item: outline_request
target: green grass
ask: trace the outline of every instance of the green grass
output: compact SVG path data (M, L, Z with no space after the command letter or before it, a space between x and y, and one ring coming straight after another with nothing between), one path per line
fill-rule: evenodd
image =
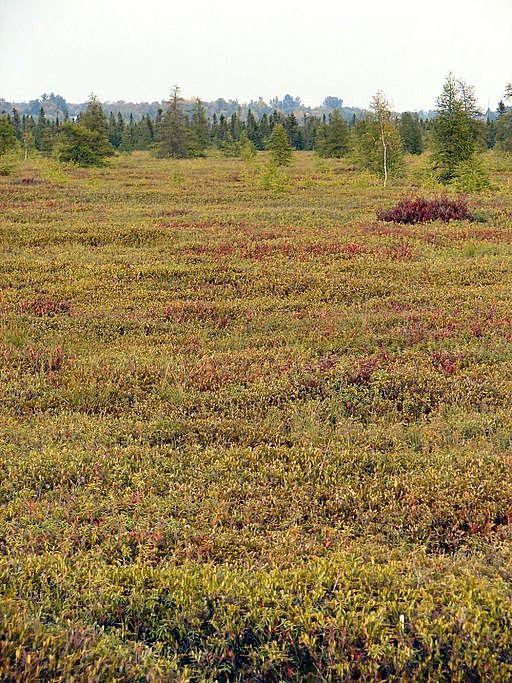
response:
M236 159L165 161L137 153L114 159L108 168L87 170L62 167L43 159L31 159L0 180L0 680L11 681L501 681L512 679L512 591L511 587L512 455L512 165L505 157L491 157L493 189L467 198L477 220L407 226L378 222L375 215L407 194L432 194L422 183L421 161L411 160L408 176L383 191L379 181L340 162L299 154L274 185L262 182L264 159L248 165Z

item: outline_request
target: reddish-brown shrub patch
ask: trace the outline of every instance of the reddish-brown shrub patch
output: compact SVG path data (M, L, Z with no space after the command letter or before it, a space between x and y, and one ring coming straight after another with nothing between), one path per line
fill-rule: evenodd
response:
M405 198L399 201L396 206L386 211L382 211L377 214L378 221L392 222L404 224L424 223L439 220L443 222L448 222L452 220L472 220L472 215L468 208L466 201L462 198L455 199L451 199L447 197L442 197L431 199L419 197L415 198Z

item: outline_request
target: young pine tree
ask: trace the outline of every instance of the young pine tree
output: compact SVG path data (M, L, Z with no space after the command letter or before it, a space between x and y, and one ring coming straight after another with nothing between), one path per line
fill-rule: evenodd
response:
M270 152L271 159L275 166L288 166L291 162L293 151L288 141L288 136L283 124L276 124L273 129L267 145L267 148Z

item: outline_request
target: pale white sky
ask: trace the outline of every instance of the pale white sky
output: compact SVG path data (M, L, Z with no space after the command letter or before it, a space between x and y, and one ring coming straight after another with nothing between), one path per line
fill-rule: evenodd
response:
M292 2L285 0L86 0L0 0L0 96L11 102L38 98L43 92L60 94L70 102L85 101L92 91L102 100L149 101L167 99L173 84L178 83L185 97L238 99L242 103L262 96L265 100L288 93L315 107L328 95L341 97L347 106L367 107L375 91L382 90L398 111L435 108L435 100L449 71L475 87L481 107L494 109L512 75L512 0L331 0Z

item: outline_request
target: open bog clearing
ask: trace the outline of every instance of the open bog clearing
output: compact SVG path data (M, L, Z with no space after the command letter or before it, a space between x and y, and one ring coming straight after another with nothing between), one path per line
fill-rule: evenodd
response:
M337 160L321 160L308 153L296 153L291 169L261 183L262 154L253 164L236 159L155 160L146 152L115 158L107 168L83 170L35 158L0 180L0 679L6 681L504 681L512 679L512 302L512 162L495 156L491 191L466 197L475 220L406 225L377 220L377 212L393 207L404 195L440 196L442 190L421 187L421 173L411 167L406 177L383 190L380 181Z

